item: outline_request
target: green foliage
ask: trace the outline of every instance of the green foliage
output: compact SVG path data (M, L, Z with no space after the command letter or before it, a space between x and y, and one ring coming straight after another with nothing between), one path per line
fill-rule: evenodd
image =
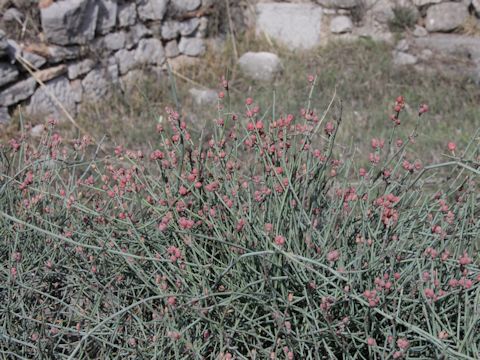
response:
M85 137L68 143L61 139L54 124L49 124L43 138L37 143L26 134L0 147L0 282L5 285L0 289L0 351L8 357L13 356L78 359L97 358L231 359L262 358L336 359L437 358L474 359L480 351L480 315L478 311L480 284L479 234L480 200L477 196L480 164L479 131L465 146L448 145L442 162L423 165L411 148L429 115L426 105L420 108L420 116L406 111L413 106L400 97L387 108L392 117L383 124L388 137L363 140L371 150L361 156L370 162L361 170L356 158L338 158L346 150L335 143L344 120L343 105L335 96L325 99L316 92L318 78L311 76L304 86L304 99L294 116L280 110L276 95L269 104L226 91L209 123L211 133L202 137L190 134L190 123L170 108L162 113L163 122L150 124L156 138L148 155L122 146L105 155Z
M393 17L389 20L388 24L389 28L392 32L402 32L408 29L412 29L415 25L417 20L417 15L414 10L410 7L404 6L395 6L393 9Z

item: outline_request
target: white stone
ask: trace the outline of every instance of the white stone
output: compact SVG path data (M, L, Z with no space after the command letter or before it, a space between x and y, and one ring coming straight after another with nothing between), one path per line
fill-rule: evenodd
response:
M36 80L32 77L25 80L16 83L8 88L4 89L0 93L0 106L7 107L18 103L21 101L26 99L31 96L34 92L36 87Z
M426 5L437 4L442 2L442 0L413 0L414 5L416 5L418 7L424 6Z
M38 88L30 99L30 103L26 109L29 114L38 114L58 116L63 116L64 113L58 102L72 115L75 115L76 111L76 99L78 96L71 87L70 83L66 77L60 77L50 81L45 84L45 87Z
M400 51L394 51L393 56L393 63L400 66L407 65L412 65L416 63L417 63L418 59L414 56L408 53Z
M120 27L122 27L131 26L135 24L137 19L137 15L136 4L132 2L132 3L123 4L119 6L118 13L118 23Z
M126 33L123 31L118 31L120 32L115 32L107 34L103 39L103 43L106 49L113 51L118 50L119 50L125 47L126 42L127 38Z
M179 30L181 35L184 36L188 36L195 32L199 26L201 21L197 18L193 18L186 21L181 22L179 25Z
M108 72L104 69L97 68L88 73L82 81L82 85L84 92L84 98L93 101L95 101L105 96L108 92L111 86L110 79Z
M413 35L416 37L424 37L428 35L428 31L422 26L416 25L414 31L413 30Z
M78 62L74 62L74 63L68 65L68 71L67 69L68 77L70 80L75 79L87 73L94 68L96 62L91 59L87 58Z
M180 30L180 23L176 21L166 21L166 22L162 24L161 33L163 39L168 40L176 39L178 37Z
M132 69L136 66L135 55L136 50L130 50L122 49L115 53L115 57L117 61L119 68L119 73L122 75L126 73Z
M321 39L322 7L310 4L265 3L261 3L256 6L257 14L256 28L257 34L263 33L267 36L292 48L299 49L308 49L319 45Z
M145 20L162 20L166 12L167 8L168 0L137 0L137 11L140 19Z
M49 7L41 8L41 22L43 31L47 40L52 43L60 45L81 44L85 44L94 38L98 13L98 6L95 0L64 0L53 3Z
M353 8L358 5L358 0L316 0L318 4L328 8L343 9L349 9Z
M130 49L136 45L137 45L140 40L141 39L152 34L151 30L149 30L146 26L141 23L139 23L132 27L131 27L129 32L127 33L126 46L127 49Z
M350 18L346 16L337 16L331 20L330 26L330 30L331 32L336 34L345 33L351 32L353 28L353 24Z
M192 56L200 56L204 54L206 50L206 47L203 39L198 38L194 38L182 37L180 41L178 46L181 53L185 55Z
M165 46L165 52L167 57L169 58L173 58L179 55L180 53L177 42L176 40L172 40L168 42L167 42Z
M153 64L157 65L161 65L165 60L165 52L161 41L152 37L151 39L142 39L139 43L134 56L135 62L139 65Z
M238 63L241 70L244 74L253 79L257 80L266 81L270 81L274 79L276 75L280 73L282 69L281 61L277 55L272 53L266 52L247 52L241 56Z
M480 0L473 0L472 3L474 9L478 16L480 16Z
M467 6L462 3L446 2L430 6L427 11L426 24L426 29L430 32L446 32L454 30L463 24L467 19L469 15Z
M97 22L97 32L101 34L105 34L112 30L116 25L118 6L116 0L97 0L99 8Z
M177 9L181 11L191 11L195 10L200 7L201 3L201 0L172 0L172 5Z
M34 126L33 126L30 131L31 136L35 138L38 138L42 136L44 132L45 128L46 127L42 124L38 124Z

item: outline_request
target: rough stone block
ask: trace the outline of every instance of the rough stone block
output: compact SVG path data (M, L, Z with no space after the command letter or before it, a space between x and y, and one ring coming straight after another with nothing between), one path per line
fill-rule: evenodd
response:
M77 78L87 73L94 68L95 64L96 64L94 60L87 58L87 59L69 64L68 69L68 78L72 80Z
M162 20L166 12L167 8L168 0L137 0L137 8L138 16L143 20Z
M427 11L426 24L426 29L430 32L446 32L454 30L463 24L467 19L469 15L468 9L466 5L462 3L449 2L442 3L430 6Z
M125 47L127 40L127 36L125 32L124 31L120 31L118 32L110 33L106 35L103 39L103 44L106 49L113 51L119 50Z
M95 0L70 0L66 1L58 1L45 8L41 8L41 21L43 30L48 41L54 44L60 45L85 44L94 38L98 12L98 5Z
M169 58L173 58L179 55L180 53L177 42L176 40L172 40L168 42L167 42L165 46L165 52L167 57Z
M18 78L19 73L16 67L8 63L2 63L4 62L0 63L0 87L5 85L14 81Z
M97 0L98 6L99 7L97 20L96 31L100 34L105 34L109 32L116 26L118 6L116 0Z
M37 84L34 78L32 77L25 80L19 82L3 90L0 94L0 106L6 107L11 105L15 105L21 101L26 99L31 96L34 92Z
M238 64L242 72L249 77L256 80L266 81L270 81L274 79L276 75L280 73L282 69L281 61L276 54L267 52L247 52L240 57Z
M132 3L123 4L119 6L118 13L118 23L120 27L124 27L131 26L135 24L137 19L137 13L136 4L132 2Z
M181 53L185 55L192 56L201 56L205 53L206 49L205 43L204 43L203 39L197 38L192 38L182 37L180 41L178 46Z
M193 11L199 8L201 4L201 0L172 0L172 4L177 10L182 11Z
M30 100L30 104L26 107L27 112L34 114L39 114L57 116L61 116L64 114L61 108L58 104L59 101L65 109L72 115L76 114L76 101L79 97L78 93L79 89L74 89L67 78L62 76L54 79L46 83L44 87L39 87Z
M141 39L135 52L134 61L139 65L152 64L161 65L165 60L165 52L162 44L160 40L153 38L149 39Z
M301 48L306 49L318 46L321 39L322 7L310 4L264 3L257 4L257 33L264 33L273 39L293 48Z

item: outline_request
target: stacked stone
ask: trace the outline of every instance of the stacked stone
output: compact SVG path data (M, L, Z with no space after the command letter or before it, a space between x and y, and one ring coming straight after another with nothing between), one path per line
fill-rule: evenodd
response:
M392 41L394 38L390 32L388 24L395 16L394 11L396 7L402 7L408 9L417 23L416 34L426 35L430 33L445 32L452 32L464 25L470 16L480 21L480 0L461 0L454 1L438 0L313 0L300 2L292 0L282 1L269 0L259 2L256 7L256 23L257 31L265 33L271 38L292 47L299 48L310 48L323 43L334 37L349 38L370 37L375 40Z
M10 112L19 104L28 104L26 108L29 113L60 116L63 108L73 115L77 112L79 104L86 100L94 100L104 97L113 86L124 87L127 80L137 77L144 68L159 74L165 66L166 59L181 56L195 57L204 55L206 31L208 23L207 13L211 6L211 0L113 0L58 0L39 2L42 35L45 41L41 43L20 45L12 39L7 39L5 33L0 30L0 122L8 121ZM25 63L31 68L31 72L27 71L21 63ZM38 86L40 82L46 86Z
M439 57L446 55L457 55L464 58L462 64L469 63L468 69L460 68L460 72L467 72L476 82L480 83L480 37L455 34L451 34L470 22L470 26L476 22L478 28L480 28L480 0L346 0L314 0L297 2L293 0L281 1L269 0L265 2L259 1L255 9L256 27L258 35L266 33L267 37L294 49L309 49L326 43L332 39L356 39L360 37L368 37L376 41L394 42L395 38L388 27L395 16L396 7L401 7L409 12L415 24L414 28L406 31L405 36L412 39L398 43L393 52L394 63L398 65L414 65L432 60L438 52Z

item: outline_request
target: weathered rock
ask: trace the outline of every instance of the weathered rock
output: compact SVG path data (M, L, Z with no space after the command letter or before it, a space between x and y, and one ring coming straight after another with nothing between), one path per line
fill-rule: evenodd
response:
M256 6L257 12L257 18L256 27L257 33L264 33L273 39L293 48L311 48L319 45L321 38L322 8L318 6L309 4L295 4L273 3L261 3Z
M91 70L93 69L96 64L94 60L88 58L81 61L69 64L68 69L68 78L72 80L77 78L87 73Z
M166 12L168 0L137 0L137 8L138 16L143 20L162 20Z
M192 56L201 56L205 53L206 49L205 43L204 43L203 39L197 38L192 38L182 37L180 41L178 46L181 53L185 55Z
M152 64L161 65L165 60L165 52L162 45L161 41L152 37L151 39L141 39L136 50L134 60L140 65Z
M119 68L117 63L111 63L113 64L109 64L107 68L107 74L109 79L112 84L117 84L119 81Z
M172 40L168 42L167 42L165 46L165 53L168 58L173 58L179 55L180 53L180 49L179 51L178 45L176 40Z
M186 21L180 23L179 28L180 34L183 36L188 36L195 32L198 28L200 24L200 19L196 18L193 18Z
M422 26L416 25L414 31L413 30L413 35L416 37L424 37L428 35L428 31Z
M282 69L281 62L277 55L272 53L266 52L247 52L241 56L238 63L240 68L244 74L256 80L269 81L274 79L276 75L280 73Z
M472 3L472 5L478 17L479 15L480 17L480 0L473 0Z
M125 32L124 31L120 31L118 32L110 33L106 35L103 39L103 44L106 49L113 51L119 50L125 47L125 45L127 41L127 36Z
M162 24L161 34L163 39L168 40L176 39L178 36L180 32L180 23L176 21L166 21L166 22Z
M323 6L328 8L345 9L350 9L356 7L358 4L358 0L316 0L317 3Z
M41 8L41 20L42 26L46 39L50 42L59 45L85 44L94 38L98 12L98 6L95 0L70 0L66 1L62 1L56 2L45 8Z
M172 0L172 3L174 7L178 10L183 11L191 11L195 10L199 8L201 4L201 0Z
M48 61L53 64L67 60L71 60L79 58L83 54L82 49L78 46L63 47L57 46L49 46L47 50L48 52Z
M92 101L97 100L105 96L108 92L111 86L110 78L109 74L106 69L102 69L98 68L91 71L86 76L82 81L82 85L84 92L84 98Z
M60 65L35 72L35 77L38 81L45 82L46 82L55 78L67 72L67 66L64 64Z
M8 44L6 35L3 30L0 29L0 57L2 57L8 54L7 50L8 48Z
M32 96L29 104L26 109L30 114L37 114L57 116L61 117L64 113L59 104L60 103L71 115L75 115L76 111L76 104L79 97L82 97L78 93L78 89L74 89L66 77L59 77L46 83L44 87L39 87Z
M36 87L36 80L32 77L25 80L19 82L3 90L0 94L0 106L6 107L12 105L16 104L21 101L26 99L31 96L34 92Z
M96 31L100 34L105 34L112 30L116 26L117 14L118 8L116 0L97 0L98 6L99 7L97 20Z
M75 102L78 103L82 102L83 98L84 90L83 91L82 81L79 79L77 79L72 81L71 80L70 84L72 91L72 95Z
M413 0L414 6L415 4L418 8L419 7L432 4L437 4L442 2L444 0Z
M31 52L25 51L24 49L23 54L23 58L37 69L43 66L47 61L44 57Z
M466 59L464 60L480 61L480 37L467 36L456 34L432 34L427 37L414 39L414 45L420 49L429 49L441 54L455 56Z
M430 32L446 32L454 30L463 24L467 19L469 15L467 6L462 3L450 2L446 2L430 6L427 11L426 24L426 29Z
M19 73L16 67L10 64L1 62L3 63L0 63L0 87L5 85L14 81L18 78Z
M123 49L121 50L120 50L115 53L115 57L117 61L119 69L119 73L122 75L125 74L136 66L135 55L136 50L129 50Z
M202 89L190 88L189 92L193 99L195 104L199 105L200 106L208 105L212 105L216 104L218 100L218 96L216 91L209 89Z
M199 26L197 30L196 36L201 38L205 38L207 37L208 29L208 17L204 17L206 16L200 18L200 22Z
M131 27L129 32L127 33L126 46L127 49L130 49L136 45L137 45L140 40L141 39L147 36L152 35L152 33L147 27L140 23L139 23L132 27Z
M22 51L23 53L21 46L15 41L11 39L7 39L7 47L6 52L7 50L7 54L10 58L12 64L16 62L18 57L22 56Z
M407 65L411 65L415 64L419 60L415 56L405 52L401 51L394 51L393 54L393 63L400 66Z
M131 26L135 24L137 19L137 12L136 5L134 2L130 3L119 5L118 12L118 23L120 27L124 27Z
M18 9L14 8L8 8L3 15L3 21L6 22L15 22L22 23L24 18L24 16Z
M8 111L8 108L4 107L0 107L0 124L8 124L11 120L11 118Z
M331 20L330 27L330 31L337 34L351 32L353 28L353 24L350 18L346 16L337 16Z

